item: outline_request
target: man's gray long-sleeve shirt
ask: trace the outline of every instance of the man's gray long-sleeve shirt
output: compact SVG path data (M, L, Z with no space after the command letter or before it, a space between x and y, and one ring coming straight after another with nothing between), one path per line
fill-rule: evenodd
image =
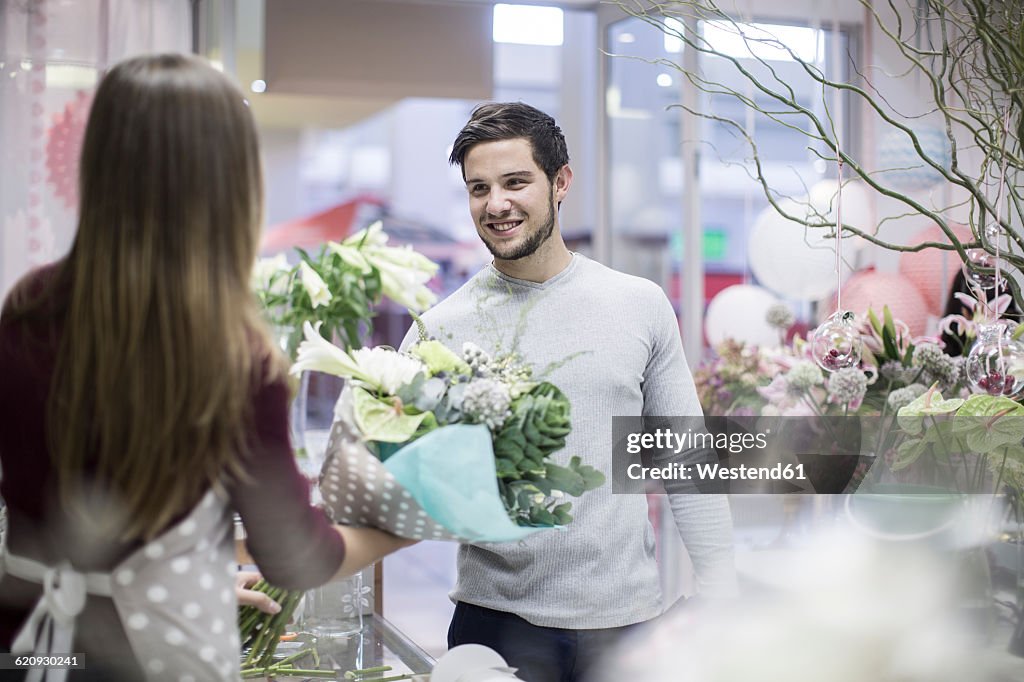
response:
M423 316L428 332L460 354L464 342L473 342L492 355L514 351L534 369L535 376L556 384L570 399L572 429L565 448L552 456L561 465L575 455L605 473L609 480L603 487L572 499L574 521L565 529L540 532L519 543L462 545L458 558L459 578L452 599L516 614L536 625L576 629L617 627L650 619L663 611L655 554L655 539L644 494L611 494L612 416L689 416L702 414L692 378L685 359L674 313L662 290L648 280L619 273L575 253L569 266L543 284L514 279L489 266ZM735 585L732 530L728 501L723 495L669 495L674 518L696 571L699 592L706 594L733 592ZM417 340L413 328L402 346Z

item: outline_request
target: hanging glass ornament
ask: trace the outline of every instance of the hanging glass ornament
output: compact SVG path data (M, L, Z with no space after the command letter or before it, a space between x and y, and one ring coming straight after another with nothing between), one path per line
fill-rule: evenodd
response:
M849 311L838 310L817 327L811 337L812 351L816 363L828 372L858 365L861 355L861 341L855 314Z
M1024 343L1012 338L1009 328L1002 323L980 325L978 338L966 359L966 369L968 380L976 392L997 396L1014 397L1024 389Z
M1002 259L983 248L966 249L967 258L963 265L964 276L984 291L989 291L995 288L997 283L996 269L1003 266ZM994 224L989 224L983 229L982 242L998 250L1000 234L998 226Z

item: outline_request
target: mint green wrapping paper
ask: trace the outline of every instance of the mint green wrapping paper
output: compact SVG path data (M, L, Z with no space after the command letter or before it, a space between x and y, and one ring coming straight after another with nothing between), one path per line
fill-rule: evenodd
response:
M405 446L389 457L384 465L432 519L456 536L474 542L498 542L517 541L546 528L521 527L511 521L499 495L490 433L486 426L457 424L439 428Z

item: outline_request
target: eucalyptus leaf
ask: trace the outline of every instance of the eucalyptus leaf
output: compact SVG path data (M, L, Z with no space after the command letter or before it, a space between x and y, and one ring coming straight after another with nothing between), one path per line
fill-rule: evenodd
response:
M426 381L426 377L422 372L418 372L412 381L401 386L396 393L397 397L405 404L411 404L416 403L423 393L423 388Z
M530 512L530 521L538 525L556 525L557 521L556 516L542 507L533 507Z
M405 402L414 404L416 408L425 411L433 411L439 404L444 397L447 386L444 380L432 377L423 382L419 389L419 394L414 400Z
M551 511L559 525L565 525L571 522L573 518L569 511L573 505L569 501L555 506Z
M562 467L548 461L544 466L545 477L554 489L558 489L570 495L575 496L582 495L586 488L586 483L582 475L570 468Z
M583 480L585 491L593 490L604 484L606 479L605 475L600 471L589 465L583 465L575 468L576 473L580 475Z

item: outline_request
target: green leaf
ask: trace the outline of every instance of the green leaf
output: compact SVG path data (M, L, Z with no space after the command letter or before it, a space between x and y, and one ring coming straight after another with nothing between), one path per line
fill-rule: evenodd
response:
M1024 407L1012 400L1002 396L972 395L957 412L954 428L955 433L966 439L966 444L970 451L981 454L988 453L1004 445L1019 444L1024 437Z
M996 454L1005 455L1006 458L1017 462L1024 463L1024 445L1018 444L1012 444L1004 447Z
M892 465L892 470L897 471L904 469L914 463L925 451L929 444L929 438L916 438L906 440L898 447L896 457Z
M570 467L582 478L584 486L584 491L594 490L604 484L606 479L604 474L592 466L580 464L579 457L574 457Z
M542 476L534 474L529 474L528 478L537 488L541 492L546 496L550 495L554 489L554 488L548 480Z
M1002 396L992 396L980 394L974 394L969 397L957 411L957 416L993 416L1005 411L1007 415L1024 416L1024 406L1009 398Z
M496 472L498 477L501 478L514 478L518 477L518 471L514 462L502 457L495 457Z
M553 488L560 490L567 494L574 496L580 496L586 489L586 484L582 475L570 468L565 468L550 462L544 465L545 477Z
M551 511L559 525L566 525L571 522L573 518L569 511L573 505L569 502L561 504L554 507Z
M389 402L377 399L364 389L356 387L353 391L355 421L363 436L368 440L392 443L402 443L410 440L430 413L407 414Z
M553 514L542 507L535 507L530 510L530 521L535 524L546 526L552 526L556 525L557 519Z
M882 326L877 316L870 307L867 312L869 321L873 329L877 335L881 336L882 332Z
M913 354L915 347L913 343L909 343L907 347L906 351L901 361L904 367L909 367L912 363Z
M882 332L882 338L885 355L887 359L899 360L900 356L897 345L897 334L891 312L887 305L883 307L883 314L884 320Z
M530 509L533 504L533 498L534 492L527 489L519 489L516 498L517 506L522 509Z

